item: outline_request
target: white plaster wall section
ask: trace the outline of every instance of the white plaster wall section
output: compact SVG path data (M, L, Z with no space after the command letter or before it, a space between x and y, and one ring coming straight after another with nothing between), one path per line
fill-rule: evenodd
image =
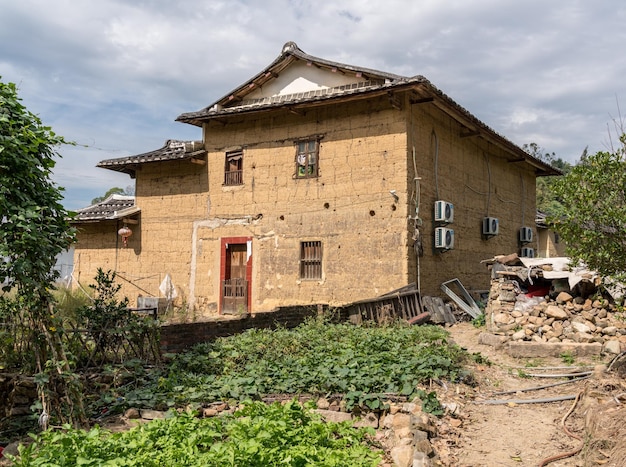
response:
M239 218L217 218L193 221L191 245L192 247L190 265L189 302L189 306L193 310L195 303L195 288L196 280L197 258L201 253L202 249L202 239L198 240L198 230L201 228L207 228L213 230L226 226L233 225L245 225L256 224L260 219L250 216L246 216Z
M246 96L246 99L255 99L319 90L355 83L364 79L358 79L353 75L345 75L339 72L334 73L314 66L309 66L304 62L297 62L281 73L279 77L266 84L261 88L252 92Z

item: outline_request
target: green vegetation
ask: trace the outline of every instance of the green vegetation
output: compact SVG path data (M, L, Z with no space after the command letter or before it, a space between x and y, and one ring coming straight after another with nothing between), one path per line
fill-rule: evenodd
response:
M70 364L70 359L59 332L59 323L54 311L54 302L51 292L58 274L54 269L57 255L68 248L74 240L74 231L69 224L69 213L61 206L62 190L51 179L57 153L55 148L67 142L47 127L20 102L15 84L0 83L0 224L0 278L3 282L2 291L16 294L10 304L1 303L2 314L10 318L10 324L17 323L17 328L9 326L9 336L0 337L3 341L18 338L23 342L28 342L28 353L33 355L37 371L46 374L45 380L56 387L69 409L69 416L73 423L83 425L87 423L84 410L81 385ZM56 412L61 417L60 406L45 407L48 413Z
M448 342L445 330L435 326L414 326L398 323L385 326L336 324L317 318L292 329L267 330L253 329L241 334L197 346L185 353L167 356L168 364L150 367L139 360L130 360L121 365L106 365L101 374L107 385L95 388L98 396L87 398L91 413L113 414L127 407L169 409L170 418L141 425L127 432L109 433L97 427L89 431L73 429L68 425L61 431L46 431L34 436L35 442L22 450L16 466L65 465L96 465L145 466L159 465L210 466L267 465L374 466L381 462L382 452L372 440L371 431L352 428L350 423L322 423L318 416L299 404L294 396L301 394L341 398L347 409L355 412L384 410L389 399L395 397L420 398L424 412L442 416L443 410L434 391L425 389L430 382L444 380L472 382L462 365L473 358L459 347ZM225 414L211 418L198 418L194 410L216 400L229 400L232 406L243 403L243 408L231 415ZM267 405L259 400L264 396L275 393L292 394L294 399L288 403Z
M192 413L177 414L165 420L156 420L126 432L110 433L97 427L89 431L75 430L66 425L64 432L47 431L36 437L34 443L20 450L21 458L15 462L16 467L93 465L156 467L167 466L338 466L377 466L382 459L381 451L374 448L368 435L374 430L353 429L350 423L325 423L315 414L303 408L296 401L266 405L260 402L246 401L244 408L231 415L200 419Z
M560 357L565 364L571 365L575 363L575 359L574 355L570 352L564 352L560 354Z
M471 320L472 324L475 328L480 328L485 326L486 322L486 318L484 312L480 314L475 318Z
M564 207L564 216L554 219L555 227L568 246L568 255L575 261L582 261L591 269L598 271L602 276L615 276L620 279L626 277L626 147L626 135L622 135L620 139L622 146L612 153L600 152L584 158L563 178L554 184L554 193L560 199Z
M540 359L530 359L526 361L525 366L525 367L529 368L533 368L542 366L543 365L543 361Z
M374 410L382 409L389 395L401 395L411 398L417 395L418 385L441 379L460 380L469 376L461 367L468 354L457 346L447 343L447 333L439 327L396 324L383 327L328 323L323 320L311 320L293 330L279 329L274 331L254 329L232 337L219 339L212 343L202 344L183 354L171 355L167 369L150 369L140 374L136 370L131 384L103 395L99 403L120 411L126 406L158 408L163 409L220 400L258 399L264 395L277 393L290 394L341 395L348 410L359 408Z
M554 185L558 178L556 177L539 177L536 181L536 204L538 210L552 217L558 218L564 214L564 209L560 199L556 195L554 191ZM556 157L555 153L549 153L535 143L531 143L521 146L525 151L542 161L551 165L565 174L569 173L572 168L572 165L560 158ZM586 149L581 156L585 158Z
M134 196L135 191L133 186L129 184L125 189L120 187L113 187L107 190L105 194L92 199L91 204L96 204L107 199L110 196L116 194L127 196Z

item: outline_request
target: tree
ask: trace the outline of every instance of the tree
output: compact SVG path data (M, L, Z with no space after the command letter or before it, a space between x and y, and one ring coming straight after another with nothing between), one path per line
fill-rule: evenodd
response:
M113 187L108 190L103 196L99 196L91 200L91 204L96 204L106 199L113 194L117 194L130 196L134 195L134 188L131 184L124 189L120 187Z
M13 289L20 304L18 319L24 327L32 331L38 370L44 376L42 380L53 378L57 388L63 388L65 400L72 403L73 419L82 423L85 419L80 389L70 367L55 318L51 292L58 274L54 268L57 255L69 247L74 239L74 232L68 222L68 213L61 204L62 190L52 182L51 177L57 154L55 148L65 142L22 104L13 83L6 84L0 81L0 223L0 259L0 278L8 278L3 290Z
M557 178L555 177L539 177L536 181L536 205L538 210L550 216L557 217L563 215L563 207L560 201L556 196L554 192L553 186ZM530 154L540 160L549 164L566 174L571 170L572 165L560 158L558 158L554 152L550 153L546 151L535 143L523 144L523 149Z
M606 276L615 276L622 279L626 278L626 134L620 136L621 146L612 152L599 152L593 155L586 155L566 176L555 182L553 187L554 193L560 201L564 209L563 216L550 219L567 245L568 254L574 261L582 261L590 268Z

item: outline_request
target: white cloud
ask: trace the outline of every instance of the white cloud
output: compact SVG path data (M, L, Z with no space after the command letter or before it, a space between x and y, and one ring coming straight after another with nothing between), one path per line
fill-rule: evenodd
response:
M68 150L55 171L57 179L68 187L68 200L84 188L99 196L106 185L122 185L117 173L95 168L97 160L152 150L161 146L167 138L200 138L200 129L173 122L180 113L203 108L245 81L277 57L284 42L295 41L308 54L410 76L421 74L495 130L518 144L533 142L558 155L573 161L587 145L592 151L604 149L610 113L616 113L615 99L626 100L626 62L620 59L620 46L626 42L626 4L618 0L607 0L592 3L582 0L523 1L505 0L430 0L417 2L410 0L345 0L340 3L308 0L222 0L201 0L193 2L110 0L76 2L68 0L0 0L0 73L4 81L18 82L24 103L58 133L90 147Z

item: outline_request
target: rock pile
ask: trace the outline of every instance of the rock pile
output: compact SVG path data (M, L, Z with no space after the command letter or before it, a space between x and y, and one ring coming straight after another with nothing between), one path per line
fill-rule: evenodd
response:
M500 278L492 281L489 299L485 312L487 331L504 336L511 341L528 341L548 343L598 343L602 345L603 352L617 354L626 349L626 312L620 310L607 300L576 297L567 292L561 292L552 300L548 296L530 297L519 289L515 281Z

